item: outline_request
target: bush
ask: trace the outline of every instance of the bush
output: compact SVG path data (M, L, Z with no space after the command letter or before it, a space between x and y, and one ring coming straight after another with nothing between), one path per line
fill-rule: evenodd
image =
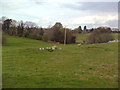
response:
M65 29L66 28L54 28L56 27L52 28L46 32L46 37L47 35L48 40L57 42L62 43L64 43ZM71 30L67 29L66 30L66 42L67 44L74 43L75 43L76 39L76 37L72 32Z
M28 30L24 30L23 33L23 37L24 37L28 38L29 36L29 31Z
M74 34L71 39L72 44L73 43L76 43L76 36Z
M92 44L95 43L105 43L114 39L111 33L111 29L109 28L100 27L96 29L87 37L86 43Z
M76 41L76 37L72 32L71 30L67 29L66 30L66 44L69 44L77 42ZM64 34L65 30L63 30L62 33L62 38L63 36L62 40L64 43L64 36L65 32Z
M42 36L38 34L32 33L30 33L29 36L29 38L37 40L41 40L42 38Z
M45 33L50 41L54 41L54 39L52 38L54 38L53 34L53 30L51 29L50 29L45 32Z
M15 36L17 36L17 31L16 27L13 27L12 31L12 35Z
M46 42L49 40L47 34L45 34L42 36L42 40Z

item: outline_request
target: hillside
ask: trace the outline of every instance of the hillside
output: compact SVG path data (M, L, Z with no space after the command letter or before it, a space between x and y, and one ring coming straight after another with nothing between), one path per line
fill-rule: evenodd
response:
M10 87L18 88L22 88L20 87L27 88L94 88L115 88L119 86L117 86L118 64L118 44L116 43L110 43L82 45L83 46L78 47L75 44L65 45L49 43L41 41L23 38L13 37L14 36L11 36L7 37L7 45L3 46L3 61L3 88L12 88ZM44 47L52 46L55 45L63 49L61 50L57 50L53 52L43 51L41 51L37 48Z

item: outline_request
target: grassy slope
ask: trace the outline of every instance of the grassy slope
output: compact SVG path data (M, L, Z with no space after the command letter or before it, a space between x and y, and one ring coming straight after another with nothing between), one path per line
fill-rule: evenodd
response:
M110 88L117 87L117 80L118 70L117 72L118 48L117 43L96 44L88 45L84 45L80 47L78 47L75 45L65 45L67 46L61 45L57 45L58 47L62 47L62 50L58 50L53 52L41 51L37 49L41 47L52 46L53 44L40 41L22 38L12 37L8 37L8 42L6 46L3 46L3 87L15 87L42 88L54 88L58 87L67 88L65 87L74 88L88 88L92 87L97 88L97 87L102 88Z

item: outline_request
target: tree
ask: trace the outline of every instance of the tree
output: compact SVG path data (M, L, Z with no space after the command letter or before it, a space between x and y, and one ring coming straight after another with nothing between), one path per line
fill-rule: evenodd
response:
M42 35L44 34L44 31L42 27L39 29L39 34Z
M13 19L8 19L4 21L2 25L2 29L5 33L9 34L10 27L12 20Z
M82 29L80 25L77 29L77 33L82 33Z
M45 33L42 37L42 40L46 42L49 40L48 37L47 33L46 35Z
M87 28L88 27L84 26L84 32L86 32Z
M61 41L60 40L61 33L60 29L58 29L54 28L53 33L53 40L57 42Z
M105 28L107 27L99 27L93 31L90 35L89 37L88 35L86 42L91 44L94 43L105 43L109 41L114 39L111 33L111 29L109 27Z
M21 36L22 38L24 29L24 25L23 21L21 21L18 26L17 29L17 33L20 38Z
M28 29L25 29L23 32L23 36L27 38L29 37L30 33Z
M60 22L56 22L54 26L52 27L58 29L63 28L62 24Z
M45 32L45 36L44 37L48 39L46 40L48 40L61 43L63 44L64 43L65 33L65 29L66 29L66 42L67 44L74 43L75 43L76 39L76 37L72 32L71 30L67 28L64 28L52 27L52 28L48 30Z
M9 19L8 18L4 16L3 15L0 19L0 23L2 23L3 24L5 20Z

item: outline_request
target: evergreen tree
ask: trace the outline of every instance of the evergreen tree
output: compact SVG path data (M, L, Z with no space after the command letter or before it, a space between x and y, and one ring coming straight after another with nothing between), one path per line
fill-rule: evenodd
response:
M86 32L87 28L88 27L84 26L84 32Z

